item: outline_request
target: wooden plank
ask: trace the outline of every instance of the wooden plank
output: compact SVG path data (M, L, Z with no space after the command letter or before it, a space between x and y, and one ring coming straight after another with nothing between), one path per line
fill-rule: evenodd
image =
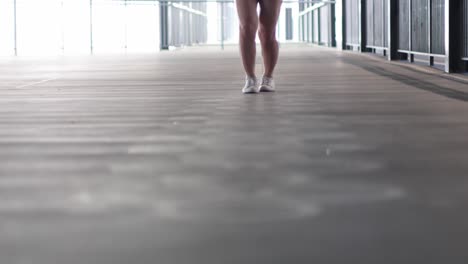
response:
M466 84L431 70L419 71L412 67L358 54L298 45L283 45L276 75L277 93L241 95L243 77L237 47L227 46L223 53L216 47L194 48L148 55L94 56L50 59L26 58L2 59L0 66L0 262L15 264L33 262L37 264L64 263L70 264L237 263L343 263L382 264L407 263L460 263L467 259L465 247L468 235L467 207L468 103Z

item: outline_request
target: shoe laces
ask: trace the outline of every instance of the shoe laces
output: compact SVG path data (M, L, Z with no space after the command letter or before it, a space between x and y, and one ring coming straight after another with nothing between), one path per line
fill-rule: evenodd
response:
M258 81L254 78L250 77L246 77L246 86L255 86L257 82Z
M265 77L263 77L262 80L262 85L267 86L271 86L273 81L273 78Z

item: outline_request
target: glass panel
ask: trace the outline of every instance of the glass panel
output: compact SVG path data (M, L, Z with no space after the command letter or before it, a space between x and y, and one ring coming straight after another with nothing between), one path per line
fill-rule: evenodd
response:
M429 52L429 46L428 41L429 43L428 34L429 27L428 20L428 4L427 0L412 0L412 19L411 23L412 33L412 50L425 53Z
M432 8L431 12L432 22L431 28L432 30L431 53L438 54L445 54L445 4L444 0L432 0Z
M410 24L409 19L409 0L401 0L398 2L399 8L399 49L405 50L409 50L409 28Z

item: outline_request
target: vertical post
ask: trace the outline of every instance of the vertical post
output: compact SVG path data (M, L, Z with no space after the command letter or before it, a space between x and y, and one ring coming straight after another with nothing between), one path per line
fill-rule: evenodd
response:
M314 43L315 35L319 33L315 32L315 30L314 21L315 23L315 11L310 11L306 14L308 19L307 20L308 34L308 38L307 38L309 43ZM309 6L313 5L314 4L310 3Z
M388 30L387 34L388 42L388 60L393 60L397 59L398 49L398 40L399 34L398 27L399 17L397 16L398 4L399 4L397 0L388 0L387 16Z
M366 50L366 9L365 0L359 0L359 26L359 42L360 52L365 52Z
M319 33L315 31L315 10L314 10L307 12L308 20L308 33L310 33L310 37L308 39L310 43L315 43L315 35ZM316 44L320 44L318 40ZM318 21L317 23L319 23Z
M159 8L160 16L159 14L160 20L160 48L161 50L165 50L169 49L168 36L168 2L166 1L162 1L158 3L160 4Z
M306 42L309 43L310 41L312 29L311 31L311 24L313 23L310 23L311 15L310 15L311 13L309 12L303 15L306 16L306 22L305 20L306 30ZM309 3L306 4L306 10L309 6Z
M224 50L224 0L221 0L221 30L221 49Z
M302 29L301 25L302 21L302 17L300 17L302 16L298 17L298 31L299 33L298 38L299 42L302 42Z
M409 5L409 9L408 7L409 13L408 19L409 35L409 51L411 52L413 51L412 38L412 4L412 0L410 0L408 1ZM410 53L408 56L408 59L410 63L414 62L414 54Z
M376 32L375 13L375 1L373 0L367 0L366 3L366 5L367 5L371 2L372 2L372 21L367 21L368 17L367 16L367 9L368 7L366 6L366 8L364 11L366 19L366 24L371 23L372 23L372 43L370 43L373 46L376 46L375 40ZM367 32L368 26L366 25L365 29L367 34L369 34L369 32ZM376 49L374 48L372 48L372 52L375 53L376 53ZM369 44L369 43L367 43L368 39L366 38L366 44Z
M330 4L330 10L329 15L330 13L329 26L329 33L330 31L329 38L331 47L336 47L336 25L335 27L336 21L336 4Z
M13 0L13 6L14 12L13 16L14 22L13 20L14 26L14 55L16 56L18 55L17 44L17 0Z
M451 43L450 38L451 33L450 30L450 8L451 10L450 0L445 0L445 57L446 55L445 62L445 72L449 73L451 71L450 62L451 57L450 46Z
M461 71L465 70L465 63L461 59L462 57L461 52L462 38L461 40L462 33L461 35L462 26L460 22L462 21L461 15L462 5L462 1L445 0L445 53L446 57L445 64L445 72L450 73Z
M304 16L300 16L300 38L302 39L299 39L303 42L305 42L304 25Z
M305 42L304 33L304 17L303 15L299 17L299 35L299 41L304 42ZM299 4L299 12L303 11L304 9L304 3L300 1Z
M427 0L428 10L427 17L428 15L428 53L431 54L433 53L432 40L433 36L432 35L432 12L433 8L432 4L432 0ZM434 58L433 56L429 56L429 66L433 66L434 64Z
M301 27L302 20L302 16L299 16L298 19L298 33L299 31L298 38L299 42L302 42L302 25ZM301 3L299 3L299 12L301 12Z
M320 45L321 45L321 38L322 34L321 29L322 31L321 26L321 11L319 7L317 10L316 8L317 16L317 44Z
M307 14L303 14L305 15L302 15L303 23L303 41L307 43L308 41L308 32L309 28L307 22L308 24L308 19ZM305 2L304 4L304 9L308 8L307 7L307 5Z
M315 20L315 9L314 11L310 11L307 13L308 19L308 32L309 36L308 38L308 42L313 43L314 43L315 35L316 34L318 34L318 32L315 32L315 28L314 24ZM313 6L315 4L310 3L309 6Z
M93 42L93 0L91 0L89 1L90 5L89 7L90 15L90 22L89 20L90 26L90 52L92 55L94 51Z
M347 33L347 13L346 4L348 0L341 0L342 6L342 38L341 49L344 50L346 49L347 36L346 31Z

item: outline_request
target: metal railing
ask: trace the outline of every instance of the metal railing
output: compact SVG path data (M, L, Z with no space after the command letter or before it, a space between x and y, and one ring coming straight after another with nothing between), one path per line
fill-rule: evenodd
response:
M173 1L153 0L79 0L0 0L0 55L42 55L79 54L136 52L156 52L163 49L201 44L211 45L238 44L238 23L234 0L186 0ZM286 15L279 16L282 20L278 25L278 36L283 41L297 41L297 34L296 21L299 0L283 0L283 6L287 6ZM308 0L304 3L331 3L334 1Z
M345 27L344 29L346 37L345 46L353 47L359 48L361 44L361 0L346 0L344 5L345 15Z
M194 44L199 44L206 43L208 39L207 25L208 21L207 16L207 8L206 3L198 2L161 2L160 4L161 14L168 14L160 20L160 26L162 34L161 35L161 49L167 49L171 46L177 47L184 46L190 46Z
M366 0L366 48L388 50L388 14L387 10L388 6L388 0Z
M433 57L446 57L445 40L445 0L399 0L399 43L398 52L409 54L411 62L414 55L423 55Z
M441 66L446 72L461 71L467 71L467 64L462 62L462 60L468 61L468 0L459 0L455 1L449 0L340 0L343 7L341 14L344 18L342 39L344 40L343 48L357 50L362 52L382 50L384 55L392 60L399 59L407 59L411 62L415 62L415 57L428 62L432 66Z
M299 14L298 14L300 41L322 45L331 46L335 46L335 10L334 1L323 1L325 2L311 3L303 2L299 4Z

